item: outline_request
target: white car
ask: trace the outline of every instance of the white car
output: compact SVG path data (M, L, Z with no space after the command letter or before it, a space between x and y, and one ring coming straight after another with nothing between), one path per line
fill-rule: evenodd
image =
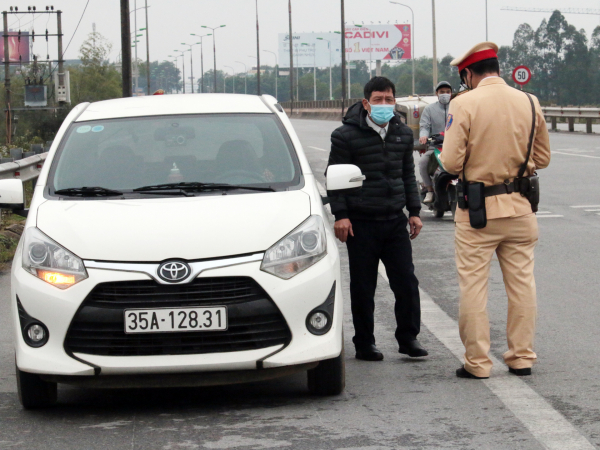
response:
M338 250L314 176L290 121L274 97L217 94L132 97L79 105L72 110L60 128L40 174L29 210L24 210L23 183L18 179L0 180L0 205L28 216L12 267L11 296L18 388L21 404L28 409L55 403L58 382L85 387L145 387L217 385L261 380L307 371L309 391L323 395L337 395L345 389L342 329L343 307ZM363 177L356 166L341 165L330 169L326 179L330 193L361 188Z

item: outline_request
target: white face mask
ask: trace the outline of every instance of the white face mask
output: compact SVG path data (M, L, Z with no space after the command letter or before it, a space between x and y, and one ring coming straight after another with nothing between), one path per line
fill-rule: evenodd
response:
M440 94L439 97L439 102L444 105L448 104L449 103L451 98L451 94Z

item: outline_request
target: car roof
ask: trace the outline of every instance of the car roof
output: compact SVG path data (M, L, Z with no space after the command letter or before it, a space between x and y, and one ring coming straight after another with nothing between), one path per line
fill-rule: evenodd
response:
M159 95L135 97L114 99L91 103L76 120L76 122L117 118L136 117L164 115L204 114L213 113L273 113L263 101L261 97L254 95L232 94L186 94L184 95Z

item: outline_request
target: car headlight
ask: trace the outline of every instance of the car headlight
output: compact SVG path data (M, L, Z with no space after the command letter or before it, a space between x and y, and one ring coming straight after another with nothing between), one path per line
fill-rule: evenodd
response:
M324 224L321 216L313 215L266 251L260 269L283 279L289 279L316 263L326 255L327 244Z
M22 267L35 276L61 289L65 289L88 277L82 260L78 257L51 239L34 226L25 230L22 260Z

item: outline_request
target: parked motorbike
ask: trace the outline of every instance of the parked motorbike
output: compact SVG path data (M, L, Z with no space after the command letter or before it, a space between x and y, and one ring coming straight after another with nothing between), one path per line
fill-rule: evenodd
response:
M444 133L440 133L431 136L428 140L428 146L433 147L434 153L430 156L430 160L428 166L428 172L433 181L434 193L434 200L430 203L423 203L428 191L422 183L420 192L421 201L429 210L433 212L436 218L442 218L447 211L451 211L454 218L457 205L456 185L458 184L458 176L450 174L444 170L440 159L444 138Z

